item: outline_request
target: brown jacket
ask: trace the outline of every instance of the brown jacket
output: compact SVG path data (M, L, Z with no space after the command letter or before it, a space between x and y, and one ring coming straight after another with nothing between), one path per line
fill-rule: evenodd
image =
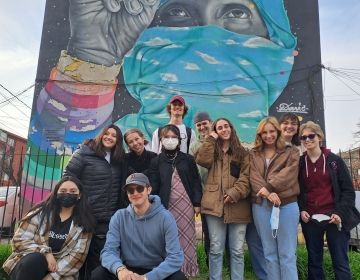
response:
M299 151L296 147L288 146L282 150L278 150L271 160L267 169L264 156L261 151L253 150L250 153L250 182L252 193L252 201L256 203L261 203L261 198L256 196L257 192L264 186L268 191L277 193L281 201L281 205L297 201L297 197L299 193L298 173L299 165Z
M203 195L201 203L201 213L220 217L224 217L224 223L249 223L251 220L251 214L249 201L245 198L250 194L249 177L249 156L247 151L243 148L238 151L240 160L235 160L235 156L226 154L222 161L218 160L214 162L215 145L216 141L213 137L209 136L200 147L195 155L195 159L198 164L208 169L209 171L205 186L204 185ZM224 205L224 194L231 196L234 203L228 203Z

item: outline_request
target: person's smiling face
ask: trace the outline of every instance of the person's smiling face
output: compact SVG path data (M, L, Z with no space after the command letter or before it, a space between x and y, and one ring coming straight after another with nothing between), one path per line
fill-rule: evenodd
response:
M230 124L225 120L220 120L216 122L215 128L216 132L219 136L220 139L225 140L229 140L231 136L231 132L232 132Z
M137 132L134 132L127 135L125 140L130 150L137 154L137 155L141 155L144 150L144 141L145 141L144 137L140 136Z
M285 138L287 138L291 139L298 131L298 127L299 129L298 123L289 119L283 121L280 125L282 136Z
M102 138L102 145L103 145L105 150L107 151L111 151L111 149L115 146L117 141L116 134L116 130L112 128L109 128L105 133Z
M182 27L194 26L217 25L233 32L240 34L255 35L263 37L267 37L268 35L267 29L255 4L250 0L195 0L170 0L159 9L156 14L153 22L150 26L159 26Z
M306 129L303 129L301 136L300 135L301 142L306 149L307 150L313 150L318 148L319 146L320 148L321 137L318 135L312 130L308 128L304 128Z
M266 123L261 133L261 138L263 141L265 145L265 147L275 146L277 138L278 138L278 134L277 129L270 123Z

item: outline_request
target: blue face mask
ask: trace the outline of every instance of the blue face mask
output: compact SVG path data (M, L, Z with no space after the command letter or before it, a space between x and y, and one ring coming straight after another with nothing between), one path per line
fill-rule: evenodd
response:
M249 142L253 141L257 124L263 117L268 115L270 107L282 92L288 81L294 61L293 52L296 44L296 40L291 33L286 14L281 0L273 1L255 1L269 33L269 39L253 35L238 34L215 25L184 27L154 27L144 30L134 47L125 58L123 66L124 80L129 93L141 104L138 114L128 114L115 123L122 129L137 127L146 133L148 138L156 128L168 123L168 114L165 107L172 96L178 94L183 95L190 109L184 119L186 125L191 126L194 114L200 111L207 111L213 118L224 117L224 111L239 133L242 141Z
M279 219L280 211L280 207L274 205L272 208L271 216L270 219L270 223L272 231L272 235L274 239L275 238L277 237L277 233L279 225Z
M213 118L223 117L226 109L226 116L235 126L243 141L252 142L255 135L255 129L258 123L263 117L268 115L269 108L280 94L287 83L293 64L292 48L281 47L268 39L251 35L240 35L216 26L200 26L188 28L155 27L145 30L132 51L124 60L124 79L128 90L132 96L140 102L141 106L138 115L134 114L125 116L116 123L123 129L130 127L138 127L149 136L158 127L168 122L168 114L165 108L171 96L178 94L183 95L190 108L184 120L185 124L190 125L194 114L200 111L208 111Z

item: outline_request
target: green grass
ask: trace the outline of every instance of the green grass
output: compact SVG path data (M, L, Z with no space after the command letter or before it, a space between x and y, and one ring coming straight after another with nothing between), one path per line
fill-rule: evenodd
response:
M299 246L297 252L297 263L299 278L299 280L305 280L307 276L307 252L305 246ZM197 249L198 261L200 273L198 277L192 277L191 280L206 280L208 276L208 270L205 259L205 253L202 244L200 244ZM352 272L353 279L360 279L360 253L354 252L349 252L349 259ZM323 265L326 279L329 280L335 279L332 268L331 259L328 251L325 248L324 261ZM256 278L252 270L249 253L245 250L245 280L255 280ZM2 265L11 252L11 247L8 245L0 245L0 265ZM228 280L230 279L228 267L228 262L225 256L224 261L223 276L223 280ZM1 268L0 273L0 280L7 280L9 279L3 270Z

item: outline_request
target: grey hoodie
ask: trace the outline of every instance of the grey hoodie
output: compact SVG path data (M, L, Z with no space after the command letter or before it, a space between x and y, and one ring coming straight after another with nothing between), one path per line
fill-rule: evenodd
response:
M176 222L172 214L163 207L158 196L152 195L150 197L151 206L143 217L138 217L130 204L126 209L119 209L112 217L110 223L105 245L101 253L101 260L102 266L106 268L111 272L115 274L117 269L121 266L126 265L132 267L137 267L152 270L146 275L149 280L160 280L166 278L180 269L183 263L183 252L180 246Z

